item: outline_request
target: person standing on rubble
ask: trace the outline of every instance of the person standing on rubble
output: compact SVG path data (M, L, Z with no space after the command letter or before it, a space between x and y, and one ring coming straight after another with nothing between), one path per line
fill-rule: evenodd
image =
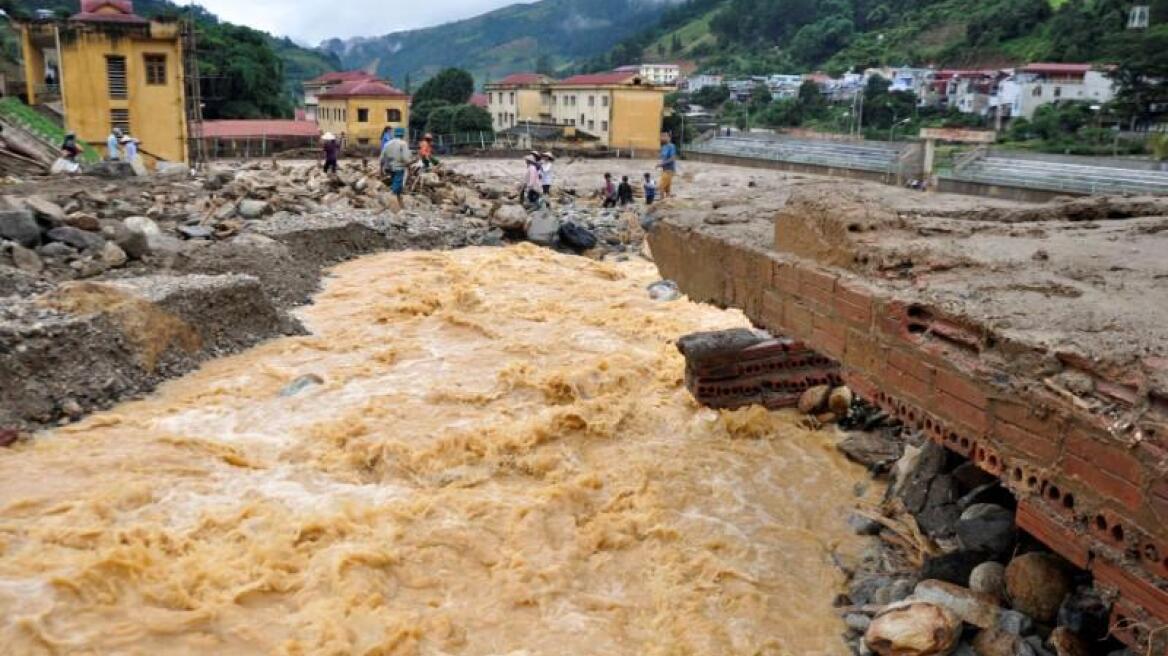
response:
M672 184L677 168L677 160L678 152L676 147L672 142L672 136L667 132L662 132L661 137L662 147L660 153L660 160L658 167L663 171L659 183L659 191L662 199L669 198L672 194Z
M542 175L542 171L539 159L533 153L525 159L526 171L524 180L525 198L528 205L538 208L541 203Z
M545 197L550 197L550 192L553 182L553 163L555 159L554 155L550 152L544 152L541 157L540 166L540 173L542 190Z
M113 128L110 134L107 138L107 161L120 161L120 155L119 144L121 143L123 134L120 128Z
M406 172L412 157L408 144L405 140L405 129L396 127L393 132L393 137L382 150L380 158L380 165L383 173L390 177L391 192L400 200L404 191Z
M124 147L124 161L131 163L135 162L137 160L139 148L139 141L135 138L129 135L124 135L122 138L122 143Z
M380 141L380 148L383 150L388 143L392 140L393 136L393 128L389 126L386 126L381 134Z
M326 133L322 136L324 160L324 172L327 174L336 174L338 170L338 164L340 149L340 145L335 135L331 133Z
M425 170L429 170L432 165L436 165L438 161L434 158L433 151L433 135L426 133L419 143L419 149L418 154Z

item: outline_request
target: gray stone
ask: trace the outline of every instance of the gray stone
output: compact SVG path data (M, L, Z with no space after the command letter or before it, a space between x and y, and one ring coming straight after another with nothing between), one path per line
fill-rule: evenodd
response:
M19 269L28 273L36 274L43 271L44 265L39 255L33 250L24 247L19 244L13 244L11 254L14 266Z
M127 263L128 258L127 254L116 243L107 241L103 247L101 254L101 261L107 266L113 268L122 266Z
M558 237L561 225L559 218L552 214L547 212L540 212L533 217L527 228L526 233L527 239L534 243L545 246L553 246L558 241Z
M24 204L35 216L38 220L51 227L58 227L66 224L67 215L60 206L42 197L35 196L24 199Z
M66 226L51 229L46 235L50 240L65 243L79 250L100 251L106 242L100 235L75 228Z
M132 216L122 220L125 227L132 231L138 232L145 235L161 235L162 233L157 223L148 217L140 216Z
M848 630L854 634L864 634L871 624L871 618L867 615L860 613L850 613L843 618Z
M1000 506L989 504L973 504L961 514L956 527L957 537L962 548L969 551L988 552L1000 557L1007 557L1012 553L1016 538L1016 532L1013 512Z
M1017 635L1025 635L1029 633L1033 630L1034 626L1033 620L1024 614L1014 610L1006 609L1000 612L996 629Z
M189 226L180 226L177 230L185 239L193 239L208 240L212 238L214 233L213 230L208 227L200 225L191 225Z
M100 222L97 217L90 214L79 213L68 216L66 221L69 226L92 232L98 232L101 228Z
M53 258L64 258L76 255L77 251L69 245L58 242L51 242L38 248L37 251L42 257Z
M652 300L662 302L670 302L678 300L682 297L681 291L675 282L668 280L654 283L648 287L649 296Z
M1001 609L996 600L991 596L980 593L946 582L935 580L926 580L918 583L912 598L924 601L944 607L968 624L982 628L996 627Z
M307 374L297 378L281 390L280 397L292 397L311 387L321 385L325 382L321 377L315 374Z
M251 199L245 199L239 203L237 212L240 216L247 219L258 219L270 211L270 204L266 201Z
M180 254L183 250L182 242L176 238L162 235L147 236L148 251L150 255L162 258L172 258Z
M902 456L904 449L904 443L889 431L877 431L851 432L841 441L837 444L837 448L850 459L863 465L876 472L885 472Z
M0 215L0 237L10 240L29 248L34 248L41 243L41 229L31 211L25 210L1 210Z
M993 561L979 564L970 575L969 586L972 591L990 595L1000 602L1004 602L1006 597L1005 566Z
M136 231L127 231L124 236L117 241L118 246L126 253L129 258L139 260L150 253L150 246L149 242L152 236Z
M489 219L492 226L511 231L525 230L529 219L527 211L521 205L503 205L495 210Z

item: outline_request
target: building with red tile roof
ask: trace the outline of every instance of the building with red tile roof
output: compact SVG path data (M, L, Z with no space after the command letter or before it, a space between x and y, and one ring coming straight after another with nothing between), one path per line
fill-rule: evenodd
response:
M82 0L80 12L72 16L69 20L83 22L135 24L145 25L149 23L148 20L134 13L132 0Z
M319 96L319 100L350 98L409 98L408 94L380 80L374 79L356 80L345 82L335 86Z
M346 83L364 81L373 81L379 79L376 75L360 70L353 70L349 71L342 71L328 72L303 83L304 97L304 108L307 119L317 121L317 112L320 96L340 85Z
M357 79L337 84L317 97L316 119L323 132L329 132L356 146L378 147L385 129L408 128L411 99L408 94L379 79Z

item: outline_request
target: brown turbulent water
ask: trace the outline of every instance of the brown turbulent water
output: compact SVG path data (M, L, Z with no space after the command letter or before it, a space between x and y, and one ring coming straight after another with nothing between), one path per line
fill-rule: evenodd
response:
M250 654L601 655L844 654L840 623L830 605L842 582L832 554L855 555L861 545L843 523L863 473L837 456L826 436L800 429L792 416L754 410L722 414L697 407L682 385L683 362L670 341L687 332L745 325L742 315L682 302L654 303L643 289L656 275L650 263L611 265L520 247L442 253L384 254L341 265L303 318L315 335L277 340L168 384L150 399L125 404L0 455L0 654ZM278 394L291 380L312 372L326 382L287 399Z

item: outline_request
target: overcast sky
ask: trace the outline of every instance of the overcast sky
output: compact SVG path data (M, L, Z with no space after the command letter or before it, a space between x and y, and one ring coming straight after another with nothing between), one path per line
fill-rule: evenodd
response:
M393 2L376 0L197 0L198 4L228 21L246 25L313 45L330 37L377 36L398 31L430 26L479 14L525 0L400 0ZM188 4L189 0L178 0L178 4Z

